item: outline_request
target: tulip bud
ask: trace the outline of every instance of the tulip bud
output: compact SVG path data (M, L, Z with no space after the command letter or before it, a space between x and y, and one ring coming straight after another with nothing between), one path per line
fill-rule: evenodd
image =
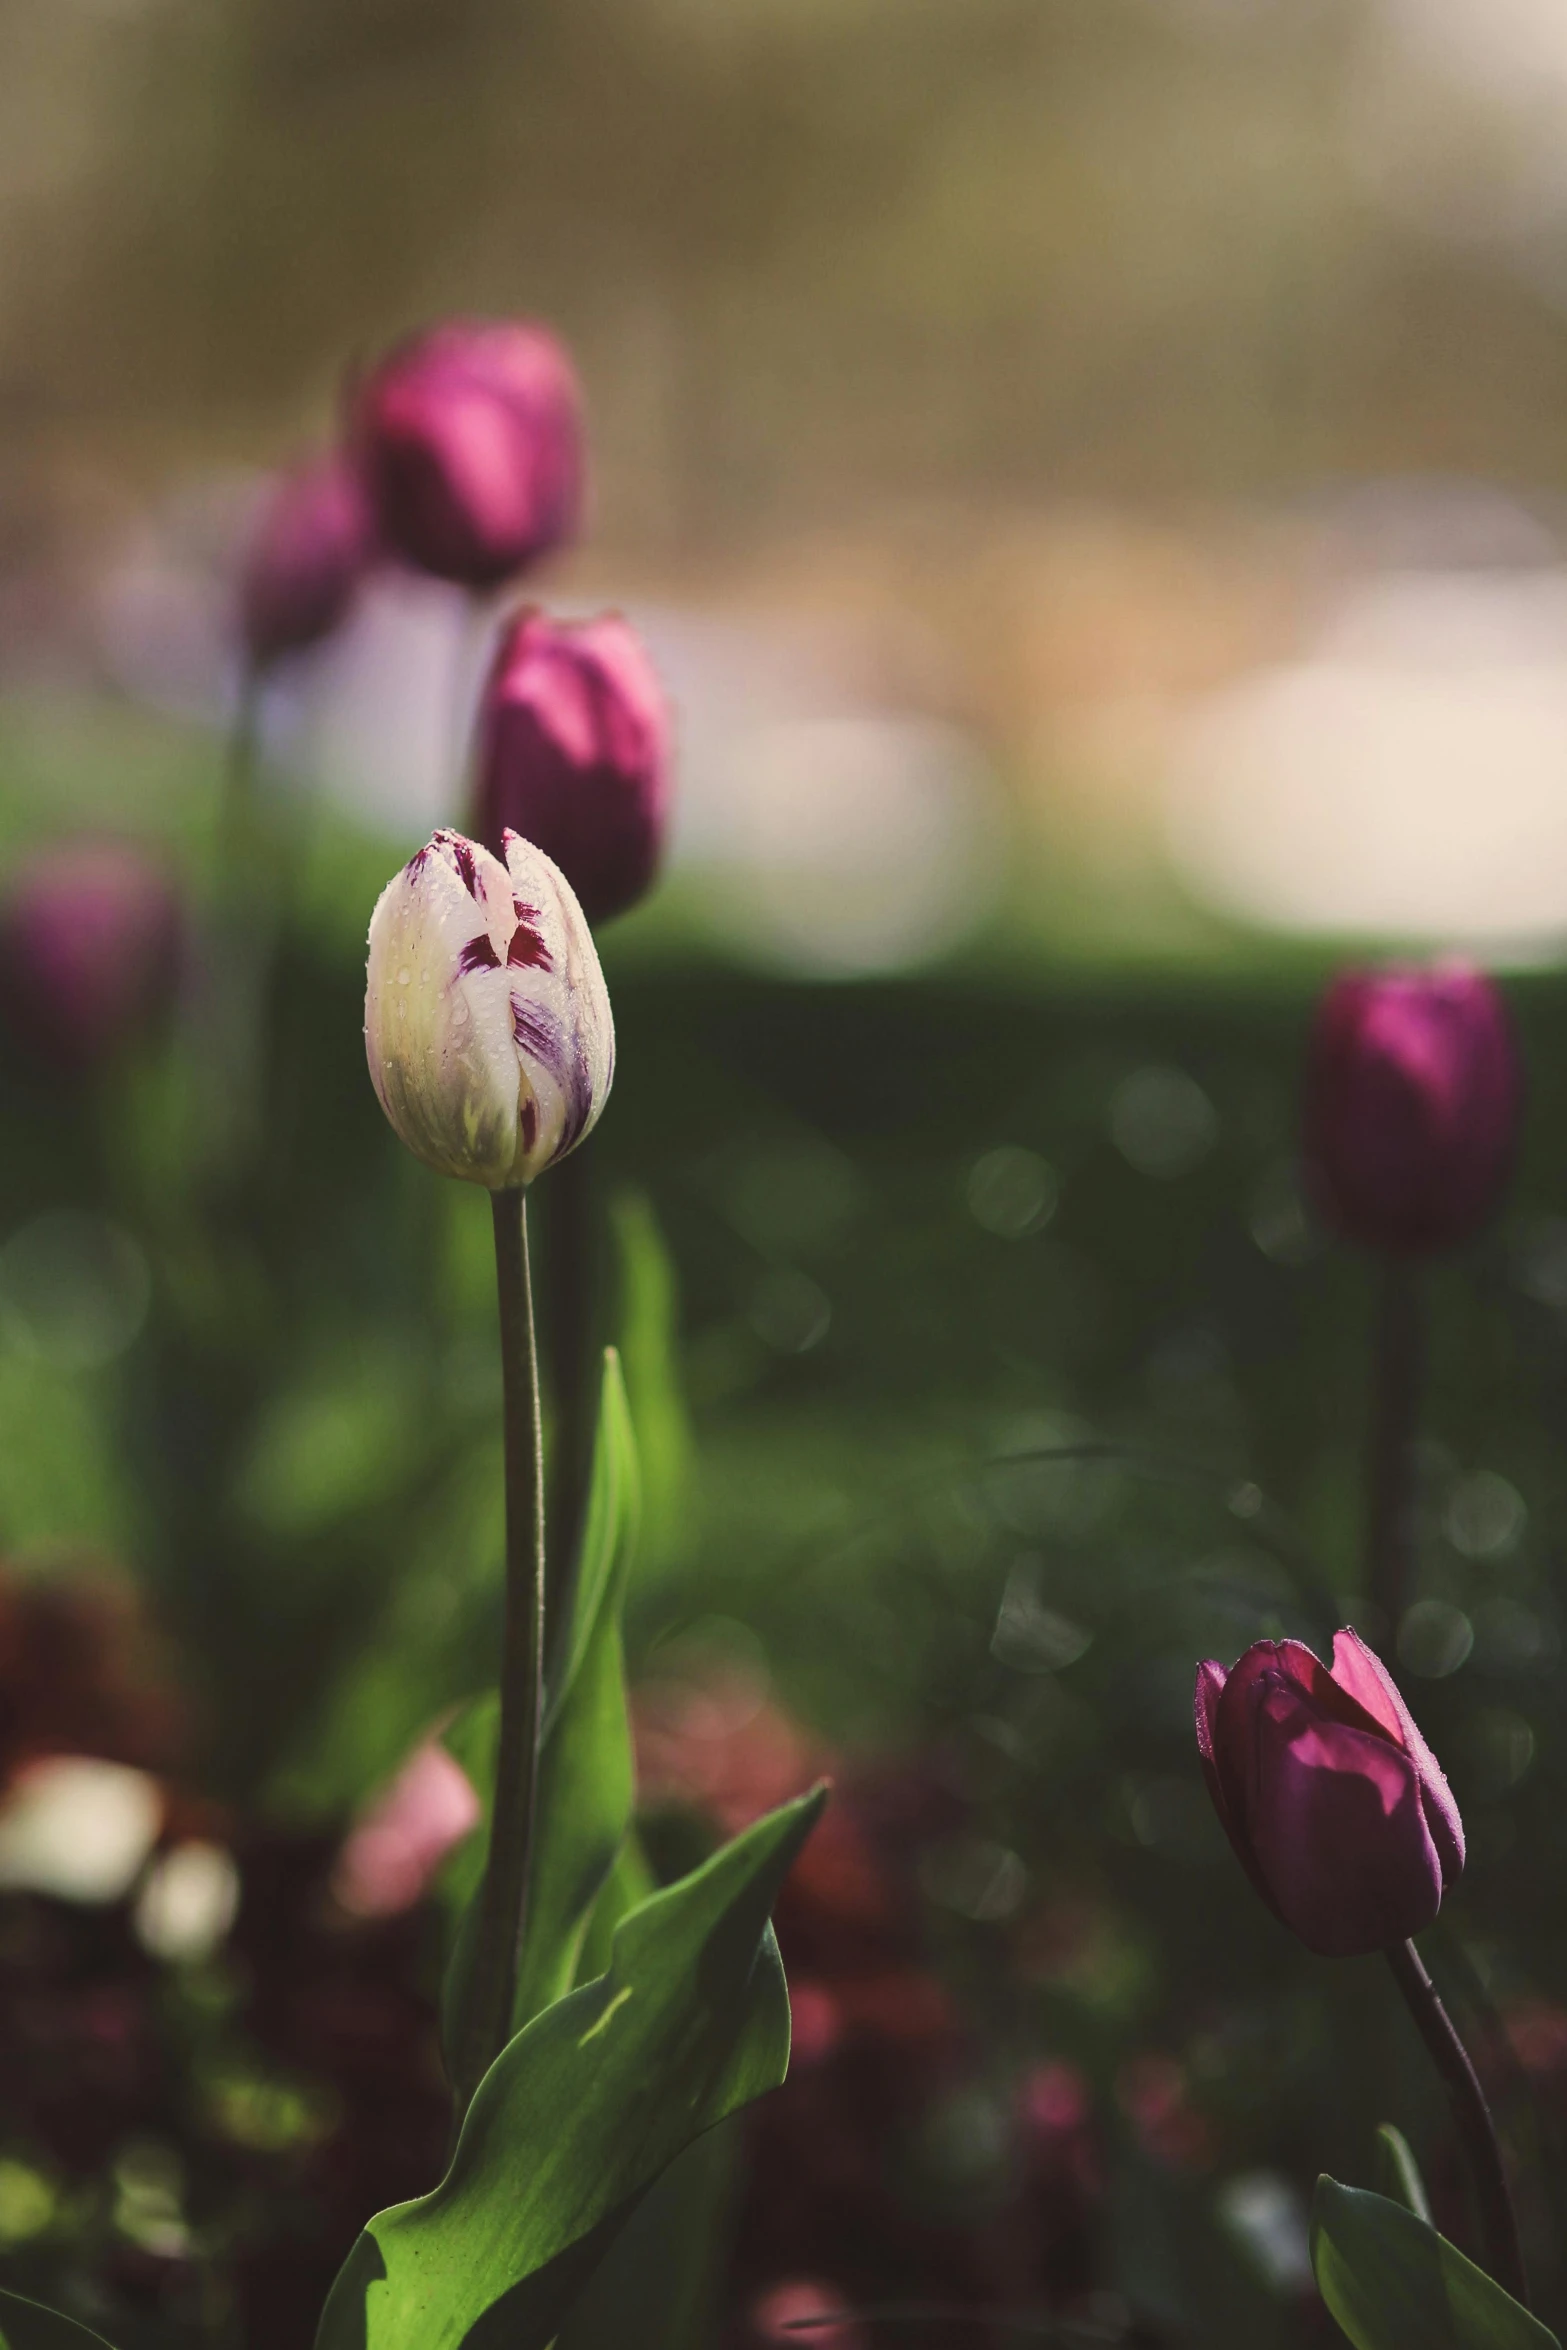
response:
M408 341L384 360L360 389L355 404L353 435L379 530L390 549L414 567L472 589L491 589L575 534L582 498L581 398L573 370L561 343L542 325L514 322L451 322Z
M1344 1236L1369 1248L1415 1256L1455 1245L1472 1236L1495 1206L1512 1166L1521 1107L1522 1077L1507 1006L1494 984L1480 972L1451 963L1431 969L1345 974L1330 988L1317 1013L1307 1078L1304 1147L1307 1180L1325 1218Z
M373 531L367 502L356 472L340 458L329 458L296 468L277 482L262 508L244 565L240 595L242 633L251 661L258 668L331 635L345 617L373 555Z
M382 1108L405 1145L435 1170L497 1190L526 1184L583 1140L604 1108L614 1072L614 1033L609 999L591 932L565 877L543 852L511 832L504 837L504 860L452 831L439 831L383 891L370 924L365 1029L368 1064Z
M1336 1635L1331 1670L1297 1640L1256 1642L1229 1672L1210 1660L1198 1667L1195 1732L1209 1792L1238 1857L1259 1894L1308 1947L1323 1956L1360 1956L1404 1941L1430 1924L1465 1862L1462 1823L1445 1779L1384 1666L1351 1629Z
M540 846L564 870L590 922L596 925L640 900L652 881L663 845L670 791L670 725L661 686L641 640L624 620L611 614L577 626L557 624L533 610L512 619L501 638L480 706L476 833L494 849L509 827Z
M129 845L100 842L63 843L32 858L12 881L0 914L0 1001L8 1026L38 1055L64 1062L80 1072L101 1062L151 1026L171 1003L178 983L182 941L181 910L170 882L156 864Z

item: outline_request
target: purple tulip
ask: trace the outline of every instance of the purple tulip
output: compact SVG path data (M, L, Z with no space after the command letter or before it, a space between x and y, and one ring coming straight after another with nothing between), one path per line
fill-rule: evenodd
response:
M488 679L480 711L475 833L497 854L508 828L535 843L565 872L591 924L598 924L634 904L649 889L662 851L670 800L670 720L662 689L642 641L622 618L608 614L579 626L556 624L537 611L523 611L504 630Z
M1373 1249L1408 1256L1449 1248L1471 1237L1496 1205L1513 1163L1522 1099L1522 1076L1509 1014L1498 989L1484 974L1460 964L1344 975L1332 985L1320 1006L1312 1039L1306 1091L1304 1151L1308 1183L1325 1218L1347 1238Z
M243 569L240 600L242 633L251 661L258 668L328 637L344 619L374 554L374 536L368 504L356 471L338 456L296 467L277 482L262 508Z
M575 534L580 518L583 467L580 392L562 344L545 328L530 322L448 322L409 341L388 356L359 389L352 432L378 527L388 549L416 568L475 590L493 589Z
M1331 1670L1297 1640L1256 1642L1229 1672L1210 1660L1198 1667L1195 1708L1197 1741L1210 1793L1234 1849L1258 1893L1307 1946L1322 1956L1354 1956L1399 1944L1430 1924L1465 1862L1462 1823L1445 1779L1384 1666L1351 1629L1336 1635Z
M40 852L13 878L0 914L0 999L7 1025L37 1054L80 1071L96 1065L152 1025L172 1000L179 974L183 930L178 902L166 875L130 845L82 841Z

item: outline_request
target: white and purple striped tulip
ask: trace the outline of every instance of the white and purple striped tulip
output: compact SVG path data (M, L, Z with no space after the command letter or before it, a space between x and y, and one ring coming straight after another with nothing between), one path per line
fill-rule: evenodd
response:
M614 1074L614 1031L608 994L590 929L566 877L540 849L508 830L502 858L451 830L440 830L388 885L374 910L369 933L365 1033L370 1074L388 1121L413 1154L438 1171L497 1191L527 1184L587 1136L604 1106Z

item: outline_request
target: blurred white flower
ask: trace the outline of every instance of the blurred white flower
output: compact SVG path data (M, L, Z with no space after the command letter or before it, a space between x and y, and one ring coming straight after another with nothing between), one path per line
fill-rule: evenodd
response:
M164 1853L149 1873L136 1903L135 1924L138 1937L149 1953L168 1961L195 1961L207 1957L222 1942L237 1914L240 1894L239 1874L232 1856L222 1847L203 1841L187 1841Z
M1467 946L1513 958L1556 951L1567 929L1567 571L1393 573L1358 590L1300 658L1247 677L1199 707L1177 740L1163 780L1167 837L1177 871L1195 896L1223 913L1286 930Z
M0 1811L0 1887L40 1892L86 1904L110 1903L124 1896L141 1870L159 1834L164 1804L156 1782L144 1772L94 1757L62 1756L39 1761L24 1771Z

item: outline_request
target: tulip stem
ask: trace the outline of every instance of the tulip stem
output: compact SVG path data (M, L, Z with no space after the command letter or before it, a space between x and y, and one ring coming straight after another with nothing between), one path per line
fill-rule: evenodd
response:
M512 2036L516 1984L526 1923L542 1716L545 1530L542 1425L525 1196L520 1186L492 1193L503 1378L505 1521L505 1588L496 1784L488 1857L480 1897L468 1986L451 2066L458 2121L485 2073Z
M1391 1649L1408 1600L1413 1561L1411 1536L1412 1470L1423 1357L1423 1312L1417 1277L1411 1267L1391 1257L1384 1261L1376 1332L1370 1444L1368 1453L1365 1573L1365 1590L1385 1621Z
M554 1669L561 1640L567 1635L592 1468L603 1354L598 1339L598 1190L591 1137L553 1169L547 1205L549 1274L546 1309L555 1436L550 1484L551 1570L548 1588L549 1666Z
M1444 2082L1461 2139L1473 2170L1491 2275L1523 2307L1529 2308L1529 2293L1512 2199L1491 2112L1470 2058L1412 1942L1406 1941L1388 1947L1388 1962L1422 2038Z
M265 1013L280 891L277 845L262 824L257 792L264 669L247 659L241 674L228 743L214 851L210 992L197 1012L208 1164L221 1183L229 1183L255 1155L263 1125L261 1090L265 1076Z

